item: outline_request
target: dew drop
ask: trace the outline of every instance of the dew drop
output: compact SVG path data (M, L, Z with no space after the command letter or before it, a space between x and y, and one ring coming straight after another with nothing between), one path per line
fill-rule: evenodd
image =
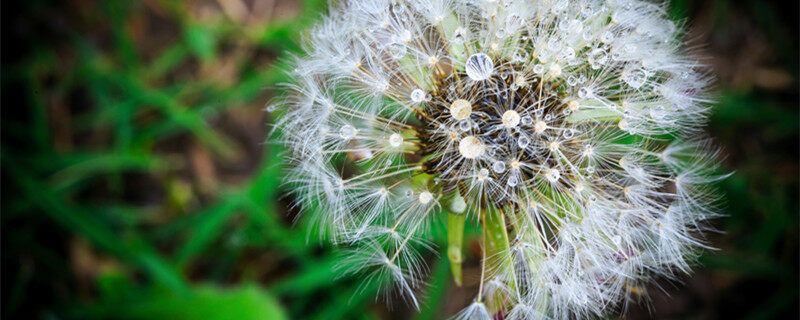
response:
M582 38L587 41L591 41L594 37L593 31L587 30L582 33Z
M588 60L590 64L592 69L597 70L607 63L608 59L608 55L606 51L602 49L598 48L591 51L588 55Z
M492 170L497 173L502 173L505 171L506 167L505 163L501 161L495 161L492 166Z
M398 16L402 15L405 11L405 9L403 5L398 4L394 4L392 7L392 12L393 10L394 14Z
M583 98L592 97L593 93L591 89L587 87L583 87L579 89L578 94L579 98Z
M578 80L576 77L571 75L567 78L566 82L568 86L575 86L577 84Z
M512 176L507 180L507 184L508 186L513 188L513 187L517 186L518 182L518 178L516 176Z
M560 65L556 63L553 64L549 66L548 74L554 77L557 77L561 76L562 72L562 69Z
M407 52L407 48L405 44L397 42L389 45L388 50L389 54L395 59L399 59L405 56Z
M583 25L582 25L581 21L580 21L576 19L572 19L569 24L568 31L569 33L576 34L580 33L583 29Z
M545 176L549 182L555 182L559 180L560 176L560 171L557 169L550 169L546 171Z
M420 194L418 198L420 202L420 203L425 204L429 203L432 199L433 201L433 196L430 192L426 191L425 191L421 193Z
M558 28L564 31L568 30L569 26L569 21L565 20L561 20L558 24Z
M552 51L559 51L562 49L562 45L558 39L554 37L553 37L549 39L546 44L547 48Z
M404 30L400 32L398 37L396 38L401 42L402 42L406 43L412 40L412 36L411 32L407 29L404 29Z
M454 32L452 42L458 44L462 43L465 41L466 37L466 29L459 27L454 30Z
M622 131L627 131L630 129L630 125L628 121L624 119L620 119L622 120L619 120L618 125L619 129L624 130Z
M570 47L566 47L562 52L562 55L565 59L570 60L575 58L576 57L576 53L574 49Z
M506 17L506 24L507 28L511 29L515 29L523 24L523 20L519 15L515 14L511 14Z
M624 69L621 76L623 81L630 86L635 89L639 88L646 82L648 77L647 73L644 69L636 67L629 67Z
M452 200L450 208L451 212L456 213L463 213L466 209L467 205L462 196L457 196Z
M464 132L469 131L472 126L469 120L465 119L460 121L459 122L459 129Z
M389 139L389 142L392 147L398 147L402 145L404 139L403 138L400 134L396 133L395 133L391 135Z
M521 50L517 50L512 56L512 59L517 62L523 62L527 60L527 54L525 51Z
M484 179L488 178L489 174L489 170L485 168L483 168L479 170L478 175L477 175L480 180L484 180Z
M492 74L494 70L494 64L491 58L487 55L483 53L477 53L472 55L467 59L465 68L466 72L470 79L476 81L480 81L488 79Z
M528 126L532 124L533 122L533 118L529 116L523 116L521 119L521 123L526 126Z
M496 37L501 39L506 37L507 35L506 29L502 27L501 27L497 29L495 33Z
M600 40L605 43L609 43L614 40L615 37L612 31L609 30L609 31L604 32L601 36Z
M340 136L342 139L349 140L353 138L357 135L358 130L351 125L347 124L347 125L342 126L339 131Z
M517 143L519 147L523 149L527 147L530 143L530 139L528 137L522 136L518 138Z
M416 89L412 91L410 96L412 101L416 103L417 103L421 102L425 100L426 93L422 90L420 89Z
M544 66L541 64L536 64L533 68L534 73L539 74L541 74L544 70Z

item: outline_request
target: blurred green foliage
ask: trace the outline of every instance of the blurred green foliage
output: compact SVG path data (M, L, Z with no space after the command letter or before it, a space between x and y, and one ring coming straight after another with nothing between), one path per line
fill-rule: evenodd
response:
M29 1L4 6L3 28L2 203L2 315L8 318L81 319L90 318L173 319L314 319L441 318L462 307L452 283L447 262L433 264L422 311L387 312L376 300L377 284L360 285L357 279L339 278L335 252L309 238L304 220L294 226L290 217L298 213L282 198L280 146L266 143L268 115L261 110L276 84L284 81L285 57L299 51L298 36L325 8L326 0L272 3L270 8L239 0L201 1ZM697 289L694 283L669 292L676 297L689 290L688 300L704 303L664 317L743 317L766 320L795 313L797 306L798 169L797 46L795 28L787 31L775 6L753 1L715 1L707 3L683 0L672 2L672 16L682 20L694 12L711 12L711 35L724 34L734 22L730 7L742 7L752 14L752 27L766 37L765 43L776 51L774 63L790 75L791 85L778 87L721 83L719 102L711 119L711 131L729 155L725 168L736 173L719 185L727 195L726 215L716 225L725 232L709 239L722 250L704 254L700 259L710 289ZM247 3L243 13L235 3ZM653 304L659 313L658 297ZM705 290L704 296L691 296Z

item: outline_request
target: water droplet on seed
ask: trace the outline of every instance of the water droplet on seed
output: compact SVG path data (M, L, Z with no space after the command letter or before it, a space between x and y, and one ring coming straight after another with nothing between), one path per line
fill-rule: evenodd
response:
M557 169L550 169L546 171L545 176L549 182L556 182L560 177L560 171Z
M341 138L347 140L349 140L353 138L357 135L358 130L351 125L348 124L341 127L339 133Z
M623 81L630 86L635 89L639 88L647 81L648 75L644 69L636 67L629 67L624 69L621 76Z
M520 136L522 137L519 137L517 143L519 147L524 149L525 148L530 144L530 139L524 136Z
M459 129L464 132L469 131L472 126L469 120L468 119L464 119L464 120L459 121Z
M391 135L389 139L389 142L392 147L398 147L402 145L404 139L403 138L400 134L396 133L395 133Z
M479 170L478 175L477 175L480 180L484 180L484 179L488 178L489 174L489 170L485 168L483 168Z
M507 184L508 186L513 188L513 187L517 186L518 182L518 178L515 176L511 176L513 177L509 177L508 181L507 179Z
M410 96L412 101L416 103L417 103L421 102L425 100L426 93L422 90L420 89L416 89L412 91Z
M487 55L483 53L477 53L472 55L467 59L465 68L466 72L470 79L476 81L480 81L488 79L494 71L494 64L491 58Z
M503 173L505 170L505 163L501 161L497 161L493 163L492 168L496 173Z
M588 55L588 60L590 64L592 69L597 70L607 63L608 59L608 56L606 51L602 49L598 48L591 51Z
M420 194L418 198L419 198L420 203L425 204L429 203L433 198L433 196L430 192L426 191L425 191L421 193Z
M533 118L529 116L525 116L521 118L521 122L522 124L527 126L532 124L533 122Z

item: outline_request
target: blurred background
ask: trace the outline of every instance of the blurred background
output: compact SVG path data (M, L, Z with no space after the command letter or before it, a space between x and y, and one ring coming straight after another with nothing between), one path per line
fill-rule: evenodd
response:
M265 142L272 115L263 107L284 80L282 58L299 51L298 36L327 9L325 0L144 0L140 1L30 0L2 2L2 147L2 231L2 318L16 319L443 319L468 304L477 283L477 255L467 257L465 288L457 288L451 281L448 264L431 260L430 285L424 288L424 304L418 313L399 303L390 310L373 285L361 286L358 279L337 277L335 249L307 238L307 229L281 188L281 147ZM725 150L724 168L736 173L718 185L728 199L716 227L725 232L708 236L718 250L703 253L693 276L651 288L652 302L634 307L620 319L797 319L798 315L798 14L798 1L719 0L709 1L677 0L670 5L671 18L689 23L687 39L716 76L718 102L710 119L709 133Z

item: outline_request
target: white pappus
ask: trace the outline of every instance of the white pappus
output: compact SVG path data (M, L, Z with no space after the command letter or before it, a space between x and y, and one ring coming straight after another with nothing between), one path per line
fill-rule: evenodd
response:
M332 2L328 13L303 41L305 54L294 58L287 95L274 103L283 113L276 126L280 141L287 147L290 169L286 179L295 194L296 203L308 209L315 226L332 242L349 248L350 257L341 262L346 273L364 271L366 281L380 281L416 307L433 248L428 244L434 220L453 215L479 226L482 269L474 302L454 317L461 319L545 319L594 318L618 311L646 294L646 284L658 276L671 278L688 271L698 249L707 247L701 236L720 199L710 184L723 176L716 174L718 153L700 135L710 106L708 87L711 79L683 46L681 28L668 18L663 5L637 0L345 0ZM461 264L458 246L450 262Z

